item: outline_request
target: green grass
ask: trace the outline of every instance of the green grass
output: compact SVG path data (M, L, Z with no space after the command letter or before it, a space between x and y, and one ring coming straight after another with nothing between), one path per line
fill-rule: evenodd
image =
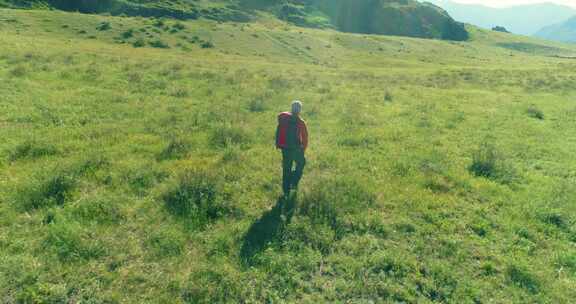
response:
M159 29L153 20L43 11L0 10L0 203L0 302L15 303L283 303L380 303L571 303L576 296L576 194L575 181L576 119L574 62L559 57L575 55L575 47L471 28L472 40L466 43L344 33L291 27L272 19L249 24L165 20ZM308 163L298 196L280 200L280 156L273 144L277 112L287 110L292 99L301 99L311 135ZM152 41L162 41L171 48L152 48ZM202 42L211 42L213 48L201 48ZM108 21L109 30L97 30Z

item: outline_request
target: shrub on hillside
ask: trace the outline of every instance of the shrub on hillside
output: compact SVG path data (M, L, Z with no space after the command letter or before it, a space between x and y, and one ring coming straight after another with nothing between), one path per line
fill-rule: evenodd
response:
M172 27L172 28L178 30L176 31L180 31L186 29L186 26L183 24L179 22L177 23L175 23Z
M501 26L496 26L491 29L494 31L506 33L510 33L505 27Z
M97 27L95 28L99 31L107 31L111 29L112 28L111 23L107 21L102 21L104 22L99 23Z
M16 191L15 201L23 210L28 211L53 206L61 206L68 200L71 193L76 185L76 181L72 175L64 171L61 171L31 178L29 182Z
M156 19L153 24L153 26L159 28L163 28L165 26L165 22L161 19Z
M57 154L58 150L53 145L46 143L32 140L28 140L19 144L11 150L8 154L8 162L14 162L23 159L34 159Z
M146 42L142 39L140 38L138 39L132 43L132 46L135 48L140 48L145 46L146 44Z
M162 195L162 198L168 211L172 214L193 224L194 226L201 227L229 214L233 213L233 208L230 201L230 197L224 190L220 182L216 176L205 171L193 170L195 171L187 171L169 185Z
M203 41L202 43L201 41L200 47L204 49L210 49L215 47L215 46L212 42L208 41Z
M125 31L121 34L121 38L124 39L128 39L133 37L134 35L134 30L132 29L128 29L130 30Z
M161 40L159 39L151 41L150 40L149 45L152 47L156 48L160 48L165 49L170 48L170 46Z

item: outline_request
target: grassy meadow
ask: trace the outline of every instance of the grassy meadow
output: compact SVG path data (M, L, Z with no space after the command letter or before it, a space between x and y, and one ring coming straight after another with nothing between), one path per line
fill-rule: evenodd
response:
M251 24L99 16L46 11L0 10L0 303L572 303L576 297L576 76L576 47L471 28L471 42L453 42L370 35L358 35L293 27L269 18ZM298 196L280 200L280 157L273 144L277 112L287 110L292 99L302 99L311 139L306 170Z

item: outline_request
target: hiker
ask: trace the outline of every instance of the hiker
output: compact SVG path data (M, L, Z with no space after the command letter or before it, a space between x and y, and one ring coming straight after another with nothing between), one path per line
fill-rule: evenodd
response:
M289 195L291 189L296 190L303 173L304 168L306 164L305 152L308 145L308 133L306 123L300 116L302 109L302 103L299 101L293 101L291 107L291 112L283 112L278 115L278 125L276 133L276 147L282 150L283 181L282 184L283 192L285 196ZM292 169L295 162L295 170Z

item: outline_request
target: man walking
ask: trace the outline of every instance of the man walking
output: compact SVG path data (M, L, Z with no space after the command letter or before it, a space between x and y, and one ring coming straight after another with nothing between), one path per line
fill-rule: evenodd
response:
M276 147L282 150L283 162L282 160L283 172L283 182L282 184L284 195L288 196L291 189L296 190L303 173L304 168L306 164L305 153L308 143L308 133L306 123L300 116L302 109L302 103L299 101L293 101L291 107L291 112L284 112L279 114L278 119L278 125L276 133ZM295 169L292 168L295 163Z

